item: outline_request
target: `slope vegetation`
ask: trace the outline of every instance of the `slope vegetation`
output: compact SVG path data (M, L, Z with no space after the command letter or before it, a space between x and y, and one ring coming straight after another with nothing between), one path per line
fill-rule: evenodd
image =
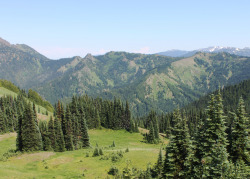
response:
M66 100L73 95L78 95L87 94L95 97L100 96L110 99L116 96L124 100L128 100L135 114L141 115L153 108L160 112L165 112L170 111L178 106L181 107L218 88L237 83L250 78L250 73L248 72L250 68L250 57L238 56L223 52L219 53L212 53L198 52L187 58L175 58L158 55L149 55L121 52L110 52L104 55L96 56L89 54L83 58L79 57L75 57L57 60L51 60L41 55L33 49L25 45L12 45L5 41L0 41L0 69L1 67L0 76L4 79L10 80L21 87L27 89L31 88L39 93L46 99L53 103L60 99Z

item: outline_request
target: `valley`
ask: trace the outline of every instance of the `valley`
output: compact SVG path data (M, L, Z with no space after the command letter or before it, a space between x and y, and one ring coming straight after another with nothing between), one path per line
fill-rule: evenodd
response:
M124 101L128 100L135 115L141 116L152 109L156 109L159 112L170 112L178 106L182 107L206 94L224 86L236 84L242 81L250 78L248 71L250 67L250 57L238 56L221 51L218 53L196 52L190 57L168 57L156 54L150 55L122 52L109 52L104 55L94 56L88 54L83 58L78 56L70 58L56 60L52 60L45 57L26 45L13 45L2 39L0 47L0 68L2 69L0 73L1 78L9 80L20 87L27 90L31 88L53 104L60 100L64 102L68 102L72 95L82 95L86 94L95 97L101 96L106 99L113 99L117 97Z

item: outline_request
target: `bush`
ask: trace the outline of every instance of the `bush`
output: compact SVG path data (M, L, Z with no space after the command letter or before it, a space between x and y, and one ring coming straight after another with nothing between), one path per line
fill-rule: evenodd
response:
M117 168L114 166L113 166L109 169L108 173L109 175L113 175L114 176L118 174L119 172L118 168Z
M95 149L93 153L92 157L95 157L100 155L99 152L98 148L95 148Z
M110 147L116 147L114 140L112 144Z
M120 161L123 156L123 155L122 151L120 151L116 153L112 153L111 156L111 160L112 162L116 162Z
M110 158L110 156L106 155L103 156L99 159L102 160L109 160Z
M99 155L104 155L103 152L103 151L100 147L99 151Z
M3 154L0 158L0 161L7 161L7 159L14 156L17 156L22 153L18 152L14 151L16 150L11 149L9 150Z

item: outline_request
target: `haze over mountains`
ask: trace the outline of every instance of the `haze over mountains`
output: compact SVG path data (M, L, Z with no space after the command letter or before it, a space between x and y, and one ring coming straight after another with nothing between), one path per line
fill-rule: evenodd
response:
M250 48L246 47L242 49L233 47L225 47L215 46L213 47L203 48L191 51L179 50L169 50L164 52L160 52L156 54L167 56L176 57L188 57L192 56L196 53L199 52L214 53L225 52L236 55L242 56L246 56L250 57Z
M150 55L121 52L109 52L104 55L94 56L88 54L83 58L79 56L57 60L51 60L43 56L27 45L13 45L0 38L0 78L9 80L22 88L31 88L37 91L46 99L53 103L60 99L66 100L73 95L80 95L87 94L95 97L99 96L111 99L115 96L124 100L128 100L134 113L140 115L144 114L153 108L160 112L170 111L177 107L185 105L212 91L216 90L220 86L224 86L238 83L243 80L250 78L249 70L250 68L250 57L246 57L249 49L245 49L234 50L227 47L228 52L223 52L226 48L216 48L212 51L208 49L201 52L197 51L187 57L170 57L156 54ZM216 53L219 49L221 53ZM238 55L231 54L229 52L234 53ZM214 53L206 53L208 51Z

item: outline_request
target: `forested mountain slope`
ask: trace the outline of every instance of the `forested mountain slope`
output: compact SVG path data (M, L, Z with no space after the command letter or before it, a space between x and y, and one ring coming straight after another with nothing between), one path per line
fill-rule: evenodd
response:
M124 101L127 99L134 114L142 115L146 112L153 108L160 112L165 112L170 111L178 106L182 107L206 94L215 90L220 86L223 87L231 84L235 84L250 78L250 73L248 72L250 68L250 57L237 56L226 53L208 53L198 52L191 57L185 58L175 58L158 55L149 55L121 52L110 52L104 55L94 56L89 54L84 57L75 57L57 60L51 60L43 56L31 48L25 45L12 45L3 40L0 40L0 77L11 81L23 88L27 89L31 88L38 92L46 99L53 103L60 99L67 99L74 95L78 95L87 94L94 97L100 96L108 99L112 99L116 96Z
M220 90L220 92L222 96L223 103L225 111L225 112L229 112L229 111L233 112L236 109L239 102L240 97L242 97L245 103L247 113L250 113L250 80L245 80L240 83L235 85L231 85L224 88ZM193 102L185 107L186 110L192 110L194 109L203 111L207 108L208 104L211 94L215 94L214 95L218 94L218 90L215 91L207 95L202 97L198 100Z

